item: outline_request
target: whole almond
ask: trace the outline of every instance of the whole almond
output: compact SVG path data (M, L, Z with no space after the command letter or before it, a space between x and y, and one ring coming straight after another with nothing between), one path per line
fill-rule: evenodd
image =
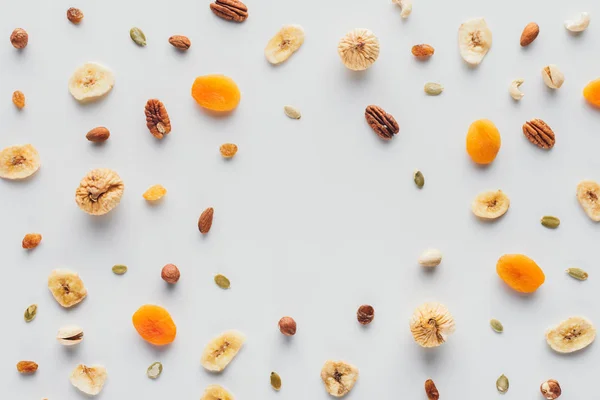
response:
M208 233L211 228L213 220L214 211L215 210L211 207L203 211L198 221L198 227L201 233L204 234Z
M539 27L537 23L532 22L528 24L527 24L522 33L520 40L520 44L523 48L529 45L536 39L539 34Z
M427 44L419 44L414 46L413 46L411 51L414 56L418 58L425 58L429 57L433 55L435 51L433 47Z
M180 35L174 35L169 38L169 43L179 50L183 50L184 51L190 48L191 44L191 41L186 36Z
M87 140L91 141L92 142L103 142L107 140L110 136L110 133L108 129L104 127L96 127L88 132L86 135Z

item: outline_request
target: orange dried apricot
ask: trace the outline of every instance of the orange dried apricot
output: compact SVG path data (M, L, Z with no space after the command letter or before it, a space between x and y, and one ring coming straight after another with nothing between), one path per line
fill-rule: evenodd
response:
M596 79L588 83L585 87L583 91L583 95L586 100L592 105L600 108L600 79Z
M466 139L466 148L467 152L473 161L478 164L490 164L495 158L501 147L501 139L500 134L493 122L485 119L481 119L472 123L469 128Z
M236 108L240 101L241 95L237 84L229 77L222 75L204 75L196 78L192 86L191 91L192 96L199 105L207 109L215 111L230 111Z
M173 342L176 336L176 326L168 311L160 306L147 304L140 307L133 315L132 320L134 326L140 336L145 340L154 345L162 346Z
M501 279L509 286L516 291L523 293L533 293L545 282L545 276L541 268L533 260L526 256L521 254L508 254L502 256L497 263L496 270Z

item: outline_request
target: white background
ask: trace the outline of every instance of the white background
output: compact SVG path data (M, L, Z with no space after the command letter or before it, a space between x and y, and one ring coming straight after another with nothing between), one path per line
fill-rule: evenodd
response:
M41 154L42 167L33 178L23 182L0 181L1 262L0 398L67 400L83 398L70 384L67 376L77 363L106 365L109 377L100 399L198 399L208 384L223 384L239 399L328 399L318 374L326 359L343 359L360 367L360 379L348 399L424 399L423 381L434 378L443 399L497 399L495 380L506 373L512 386L504 398L541 399L538 386L549 377L560 381L564 400L590 398L597 375L598 345L565 357L554 353L545 345L544 330L572 315L584 315L599 324L597 250L600 227L585 216L574 195L580 179L600 180L600 113L585 104L580 91L600 74L598 51L600 4L595 0L549 1L416 0L410 19L401 21L399 8L386 1L346 0L248 0L250 19L239 25L213 16L208 1L5 1L0 16L0 122L0 147L31 142ZM104 217L90 217L76 207L73 194L83 175L97 166L115 169L127 185L120 206ZM407 324L416 305L429 300L444 302L455 316L457 331L443 347L426 351L414 343ZM195 76L218 72L232 77L242 90L242 101L234 114L220 118L205 113L191 99L190 88ZM87 61L101 62L115 71L117 85L103 101L80 106L67 91L67 80L76 67ZM546 283L532 296L521 296L506 288L495 272L496 260L505 253L525 253L546 272ZM336 43L349 29L370 27L381 40L381 56L374 66L364 73L350 72L338 59ZM176 341L165 349L149 346L135 333L130 316L144 303L160 304L170 310L179 330ZM459 23L484 15L494 35L492 49L478 69L469 69L459 56L456 40ZM502 134L502 147L495 162L487 168L475 167L465 152L465 134L471 122L482 117L493 120ZM206 373L198 362L205 343L225 329L239 329L248 336L246 347L221 375ZM59 266L79 271L89 291L88 299L71 310L61 309L45 286L48 273ZM270 37L288 22L303 25L307 41L285 64L275 67L266 62L262 51ZM480 223L470 212L470 202L478 192L500 188L512 198L509 213L495 223ZM363 112L368 104L377 104L397 118L401 132L390 142L381 142L365 122ZM164 101L174 129L160 142L145 127L144 106L149 97ZM557 133L555 149L545 152L530 144L521 133L521 124L532 118L543 118ZM59 326L75 323L84 327L85 341L75 349L62 348L54 338ZM550 92L541 81L541 67L555 62L567 77L562 89ZM440 248L445 259L433 273L425 273L415 260L428 247ZM583 35L569 35L562 21L589 10L593 22ZM532 20L540 24L541 34L528 49L518 46L522 28ZM141 193L157 182L169 189L166 198L155 207L146 203ZM277 320L287 314L298 320L298 334L289 341L277 330ZM359 326L354 313L364 302L376 307L376 320L368 327ZM97 125L110 128L110 141L97 147L85 139L86 132ZM214 225L205 238L195 226L202 209L215 207ZM28 48L18 52L7 40L15 27L24 27L30 35ZM417 62L410 53L411 45L429 42L437 51L428 62ZM159 277L165 263L179 265L182 280L170 288ZM188 53L178 53L166 40L173 34L186 34L193 43ZM33 377L19 376L14 367L19 360L36 360L41 367ZM29 253L21 248L20 241L27 232L43 233L42 245ZM524 99L516 104L507 93L511 79L524 78ZM446 90L440 97L427 97L421 89L426 81L442 82ZM145 31L149 46L137 48L127 33L135 25ZM572 265L590 271L588 282L576 282L563 272ZM228 162L217 151L224 141L237 143L239 154ZM65 13L69 6L80 7L86 15L79 27L68 22ZM543 229L538 220L542 215L558 215L563 222L558 230ZM165 370L156 382L146 378L146 367L160 359ZM225 273L232 281L232 290L222 291L212 281L214 273ZM10 101L13 90L24 91L28 106L18 112ZM31 302L39 304L38 318L26 325L22 313ZM302 110L302 120L287 119L281 108L288 103ZM272 369L282 375L283 389L277 394L268 384ZM418 167L427 178L424 190L416 189L411 176ZM505 323L505 334L494 334L487 322L494 317ZM110 272L114 264L128 264L130 272L120 277Z

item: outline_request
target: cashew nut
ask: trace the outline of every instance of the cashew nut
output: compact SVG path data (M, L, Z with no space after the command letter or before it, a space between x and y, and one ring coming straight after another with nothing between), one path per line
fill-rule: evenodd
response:
M412 0L393 0L393 2L401 7L401 14L400 14L402 18L406 18L411 14L412 10Z
M581 32L585 30L589 26L590 20L590 14L586 12L581 12L577 20L565 20L565 28L572 32Z
M522 99L524 95L525 94L520 91L519 87L523 84L524 80L522 79L516 79L511 82L509 89L509 92L512 98L517 101Z

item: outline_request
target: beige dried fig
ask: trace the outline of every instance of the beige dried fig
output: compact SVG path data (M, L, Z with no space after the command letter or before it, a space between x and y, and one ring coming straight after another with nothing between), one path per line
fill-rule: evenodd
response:
M380 50L379 40L371 30L361 28L353 30L346 34L340 41L338 45L338 52L341 59L345 66L350 69L356 71L366 70L377 60Z
M79 207L88 214L95 215L102 215L107 213L118 205L122 196L124 189L124 183L115 171L108 169L96 169L91 171L81 180L80 185L76 191L76 201Z
M443 304L434 302L423 304L416 309L410 321L410 328L415 341L421 346L426 348L439 346L445 342L449 334L453 333L455 328L454 318Z

